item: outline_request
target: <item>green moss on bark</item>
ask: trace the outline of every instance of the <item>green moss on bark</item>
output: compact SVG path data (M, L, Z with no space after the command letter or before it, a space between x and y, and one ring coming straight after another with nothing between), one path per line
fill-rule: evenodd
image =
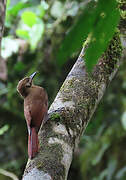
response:
M50 120L55 121L57 122L58 120L58 122L61 121L62 119L61 115L58 113L54 113L52 114L51 115Z
M68 102L68 101L73 103L73 107L68 107L64 109L64 113L62 113L63 120L66 126L73 131L76 135L80 135L80 131L82 131L81 127L82 128L83 124L89 120L91 115L92 109L94 109L95 104L98 99L99 91L98 91L101 86L101 82L107 84L109 84L111 75L117 67L118 65L119 60L120 62L122 52L122 48L120 40L120 33L116 32L112 40L111 40L107 50L106 51L103 55L101 59L94 69L94 71L91 77L86 76L86 78L81 77L71 77L71 79L66 80L61 89L60 92L61 93L63 98L62 101L64 102Z
M65 168L63 164L61 163L63 156L63 152L62 145L60 144L54 143L56 144L49 145L45 145L47 146L42 149L40 153L41 155L37 162L36 167L41 170L45 172L46 172L51 175L51 178L52 176L54 180L57 180L64 179L65 173Z
M126 35L126 1L124 0L116 0L118 1L118 5L120 10L120 17L121 15L120 21L119 28L122 34L125 35Z
M109 79L111 75L117 67L121 58L122 52L122 47L120 39L120 33L117 31L114 36L112 40L111 40L109 45L106 51L103 55L100 61L99 60L99 64L94 68L93 77L96 81L100 82L102 81L106 83L107 84L109 84L110 79Z

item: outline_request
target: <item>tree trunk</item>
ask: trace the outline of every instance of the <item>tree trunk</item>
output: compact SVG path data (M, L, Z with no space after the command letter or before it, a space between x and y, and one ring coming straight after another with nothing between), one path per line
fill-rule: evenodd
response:
M84 47L82 50L80 55L72 69L68 75L57 95L49 110L49 119L39 133L40 148L40 152L38 154L33 160L29 160L24 173L23 180L66 180L74 151L79 142L80 138L84 131L88 123L96 109L100 101L103 96L106 89L118 70L120 65L126 58L126 41L123 35L122 37L119 32L116 32L108 47L107 51L103 54L98 63L95 67L91 76L87 72L84 63ZM126 19L121 18L121 22L119 26L120 32L124 35L126 30L124 21L126 21ZM125 0L123 1L123 6L120 4L120 8L125 9L122 7L126 6Z
M6 65L4 60L1 56L1 42L3 34L4 28L5 13L6 11L6 0L0 0L0 80L1 80L5 81L7 78L7 74Z
M1 0L0 3L0 53L1 51L1 41L3 34L4 27L4 23L6 8L6 0Z

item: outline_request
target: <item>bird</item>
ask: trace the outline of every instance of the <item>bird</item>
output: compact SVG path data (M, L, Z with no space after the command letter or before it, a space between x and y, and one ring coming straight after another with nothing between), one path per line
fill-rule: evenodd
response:
M37 86L33 84L33 78L35 77L36 73L35 71L31 76L23 78L24 79L20 80L17 86L17 90L20 95L24 98L24 115L27 123L28 135L28 155L30 159L33 159L35 157L39 150L39 146L38 133L41 125L42 127L48 118L48 96L44 88Z

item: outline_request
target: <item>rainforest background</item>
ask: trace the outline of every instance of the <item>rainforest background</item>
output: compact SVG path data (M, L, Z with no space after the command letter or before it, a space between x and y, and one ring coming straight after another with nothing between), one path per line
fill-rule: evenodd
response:
M46 89L49 97L49 105L52 103L59 89L76 60L82 47L84 41L90 33L94 32L96 39L100 38L103 42L101 47L97 43L94 49L91 48L89 52L93 55L94 59L91 62L87 52L87 65L90 72L94 64L96 64L98 58L105 49L109 42L106 36L101 38L101 32L109 32L109 38L112 38L115 28L119 21L119 16L117 11L116 14L113 10L115 6L115 0L111 0L107 4L105 0L101 0L102 3L98 6L98 1L80 0L53 0L49 1L31 0L8 0L7 5L5 25L4 35L2 41L2 47L1 51L3 60L0 63L0 94L0 168L13 173L20 179L23 173L27 160L27 128L23 113L23 101L17 92L16 88L18 81L24 77L29 75L35 71L39 72L38 73L34 80L35 84L42 86ZM126 62L121 67L118 73L112 83L108 85L108 89L95 114L89 124L82 138L79 146L74 155L74 159L70 168L68 180L84 180L104 180L102 179L112 180L117 179L122 180L126 179L126 155L125 151L126 145ZM103 17L102 11L103 9L112 16L107 16L106 22L99 30L99 26L95 25L98 13ZM0 173L0 180L9 180L12 178L5 176ZM126 13L125 10L123 16L126 17ZM86 24L92 24L90 28ZM125 24L123 29L126 30Z

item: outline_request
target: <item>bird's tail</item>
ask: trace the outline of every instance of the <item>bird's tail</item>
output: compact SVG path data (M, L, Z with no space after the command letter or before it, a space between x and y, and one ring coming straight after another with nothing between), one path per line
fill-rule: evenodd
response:
M30 128L30 130L28 138L28 155L30 159L34 158L38 151L38 135L34 127Z

